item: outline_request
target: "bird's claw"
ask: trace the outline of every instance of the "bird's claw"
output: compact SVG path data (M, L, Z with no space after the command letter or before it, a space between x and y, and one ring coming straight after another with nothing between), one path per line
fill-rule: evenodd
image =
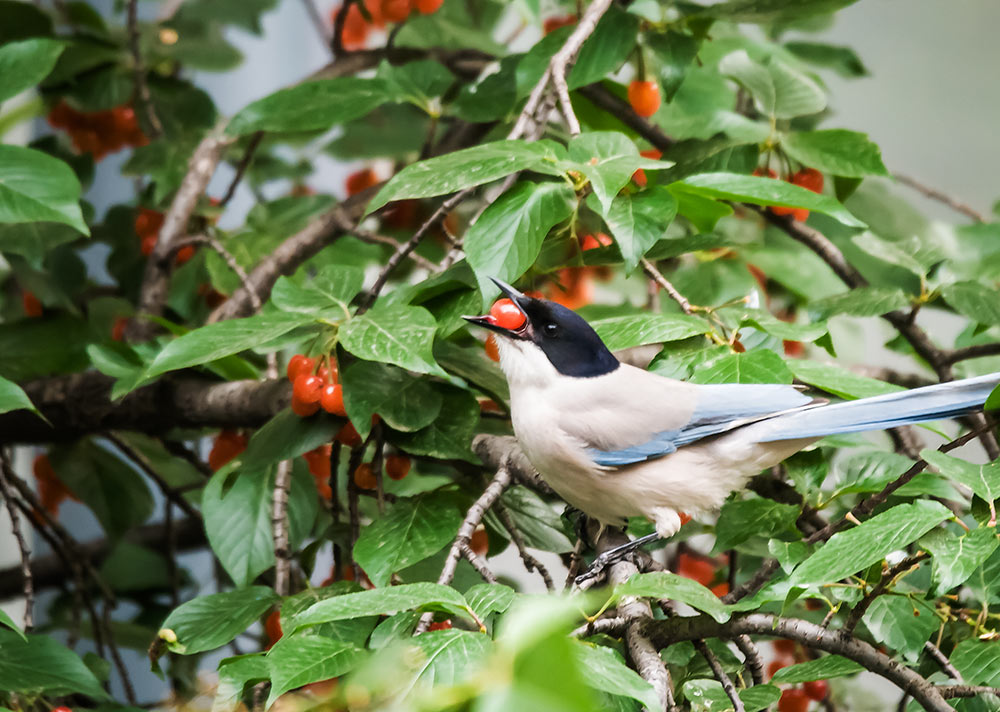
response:
M613 559L605 554L601 554L595 558L590 567L583 573L578 576L574 579L574 585L580 587L586 582L599 576L603 573L604 569L612 563L614 563Z

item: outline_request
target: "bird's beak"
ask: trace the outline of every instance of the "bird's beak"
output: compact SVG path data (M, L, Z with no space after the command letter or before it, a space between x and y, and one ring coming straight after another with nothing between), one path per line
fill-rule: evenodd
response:
M517 329L511 330L497 325L493 317L488 314L480 316L463 316L462 318L471 323L514 338L530 338L530 319L525 311L524 306L531 298L517 290L510 285L494 277L490 277L504 295L512 301L525 316L525 323Z

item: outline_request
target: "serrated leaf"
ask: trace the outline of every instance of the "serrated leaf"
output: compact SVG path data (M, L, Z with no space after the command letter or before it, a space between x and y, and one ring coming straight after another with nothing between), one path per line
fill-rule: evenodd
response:
M826 95L823 89L815 80L772 55L765 65L771 75L775 92L774 116L780 119L788 119L815 114L826 108L827 102Z
M275 306L284 311L311 314L331 312L338 318L349 317L348 305L361 289L364 276L363 269L341 265L327 265L313 278L303 283L298 283L292 278L281 276L272 288L270 300Z
M922 277L926 275L927 271L918 259L914 257L905 245L885 240L869 232L851 237L852 243L869 255L883 261L903 268L918 276Z
M717 199L747 202L765 206L779 205L805 208L828 215L850 227L866 227L834 198L816 193L785 181L762 177L720 172L695 175L669 185L672 192L686 192Z
M616 132L607 131L583 133L573 138L568 145L568 160L565 165L566 168L578 171L588 178L605 215L610 210L613 198L628 182L635 171L641 168L656 169L669 168L673 162L645 158L640 155L637 147L626 135Z
M638 314L610 317L593 321L591 325L608 348L615 351L640 345L683 340L692 336L708 333L710 326L700 318L683 315L671 315L655 313Z
M528 270L538 257L543 241L553 227L570 217L575 207L575 195L573 189L563 181L539 183L519 181L489 206L467 230L463 243L469 265L474 269L486 305L493 300L499 290L488 278L495 277L508 282L513 282Z
M79 204L81 189L79 181L70 167L64 162L45 153L33 149L10 145L0 145L0 223L56 222L66 224L85 235L90 234Z
M923 449L920 454L925 461L946 477L968 487L978 496L988 502L993 502L1000 497L1000 461L981 465L975 465L935 450Z
M653 186L648 189L636 194L619 195L614 197L608 210L602 215L613 235L621 253L627 273L632 271L638 264L641 258L662 238L677 212L677 202L672 193L662 186Z
M454 505L450 496L438 494L427 494L412 498L402 498L397 500L388 511L363 529L354 547L354 558L377 588L387 585L393 573L400 571L436 553L453 540L462 521L462 515Z
M932 603L916 597L880 596L873 601L862 619L875 640L880 641L890 648L899 652L907 659L913 661L919 657L927 641L938 629L941 620L936 616Z
M801 163L825 173L848 177L863 177L867 175L888 176L888 172L882 161L879 147L863 133L841 129L831 129L814 131L789 133L782 138L781 145L787 154Z
M967 684L975 685L1000 686L1000 642L994 640L984 641L970 638L960 642L951 653L950 661L962 675L963 681Z
M1000 298L996 288L972 281L962 281L943 287L941 292L946 302L956 310L976 323L994 326L1000 325Z
M443 371L433 359L433 342L437 324L430 312L421 307L379 304L371 310L349 320L340 330L341 345L349 352L362 359L393 364L416 372L443 375Z
M388 84L381 79L348 77L309 81L274 93L250 104L236 114L225 130L230 135L242 135L260 131L283 132L298 132L324 130L363 116L391 99Z
M575 640L572 649L573 657L580 668L588 686L613 694L626 696L636 700L650 710L656 710L662 706L658 696L652 685L627 666L621 656L610 648Z
M346 412L357 430L363 437L369 432L373 413L377 413L389 427L399 431L412 432L430 425L438 416L441 411L443 400L441 392L426 379L414 376L399 368L370 361L358 361L349 366L341 375L341 383L344 389L344 400Z
M0 628L0 691L33 694L44 693L55 696L82 694L96 700L109 701L110 697L90 670L76 654L49 636L41 635L32 635L25 637L22 633Z
M809 310L822 319L841 314L863 317L880 315L909 306L911 300L900 288L870 287L858 287L846 292L814 301L809 304Z
M696 367L690 380L702 384L741 383L775 384L792 382L792 375L782 358L772 351L764 349L757 349L749 352L725 354Z
M920 540L920 544L932 554L932 577L938 593L944 593L964 583L989 557L996 549L1000 540L997 535L996 527L981 526L961 536L957 536L944 530L933 530Z
M796 684L816 680L828 679L852 675L864 670L863 666L852 660L836 655L828 655L820 658L782 668L773 675L772 682L776 684Z
M780 534L792 534L796 533L795 522L800 514L800 508L789 504L784 504L760 497L726 502L721 510L716 530L716 543L713 551L724 551L735 547L754 536L774 537Z
M627 596L664 598L680 601L706 613L720 623L729 620L730 612L714 593L697 581L669 572L654 572L642 574L635 574L626 582L615 587L614 592L615 599Z
M887 554L902 548L919 538L943 520L952 516L952 512L938 502L924 500L897 505L851 529L837 533L824 545L807 559L794 571L791 581L798 586L839 580L882 560Z
M740 325L749 325L778 338L786 340L813 342L828 334L828 329L826 324L822 322L804 323L786 322L776 317L766 310L760 309L746 309L741 316Z
M565 152L560 145L548 140L529 142L514 140L506 140L487 143L410 164L399 172L383 187L366 208L367 213L373 212L387 203L395 200L430 197L447 194L493 181L524 169L551 175L560 175L561 171L556 165Z
M516 595L514 589L502 584L481 583L469 588L464 595L473 611L482 619L494 613L504 613L513 602Z
M0 45L0 103L1 103L38 84L48 75L65 47L64 43L57 40L45 38L33 38Z
M160 627L174 632L176 642L165 641L170 652L187 655L216 649L228 643L242 633L280 599L268 586L254 586L246 588L198 597L184 603L172 611Z
M305 627L322 623L373 615L391 615L399 611L416 609L442 612L468 617L469 604L459 592L449 587L431 583L414 583L375 589L342 595L317 602L293 618L289 626L289 632Z
M268 652L266 659L270 674L271 686L265 707L269 708L279 696L290 690L315 682L336 678L348 672L364 659L367 652L348 643L316 635L283 636Z
M21 387L0 375L0 413L4 413L15 410L25 409L34 412L38 412L35 407Z
M465 680L472 671L479 669L493 649L493 642L488 636L481 633L452 629L425 633L413 638L409 641L423 652L423 659L416 671L416 684L432 687L457 685Z

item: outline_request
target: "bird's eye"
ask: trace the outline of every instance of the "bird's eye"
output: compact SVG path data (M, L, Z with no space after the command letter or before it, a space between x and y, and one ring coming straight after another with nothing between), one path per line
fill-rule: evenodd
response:
M554 336L558 334L559 328L557 324L553 323L548 323L543 326L546 336Z

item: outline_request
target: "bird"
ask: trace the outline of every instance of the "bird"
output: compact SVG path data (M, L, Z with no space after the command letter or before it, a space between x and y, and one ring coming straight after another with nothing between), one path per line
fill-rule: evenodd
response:
M681 515L698 516L716 511L730 494L745 487L750 479L827 435L874 430L965 415L979 410L1000 380L999 373L837 403L804 394L799 387L785 384L696 384L669 378L619 361L582 316L557 303L525 295L499 279L490 278L521 313L511 323L488 314L463 318L495 333L500 366L509 386L512 427L522 451L544 480L563 500L606 526L622 526L630 516L643 516L653 523L655 532L602 554L578 584L644 544L674 535L682 525Z

